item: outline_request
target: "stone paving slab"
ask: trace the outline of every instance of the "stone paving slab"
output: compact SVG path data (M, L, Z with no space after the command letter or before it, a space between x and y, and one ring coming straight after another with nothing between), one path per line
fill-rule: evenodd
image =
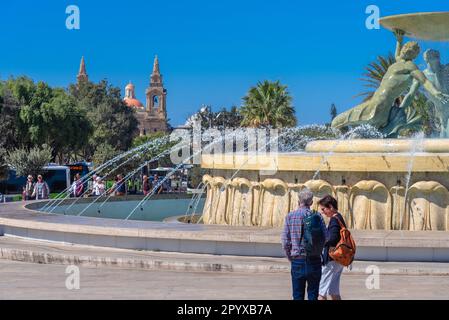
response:
M59 265L35 264L4 260L0 260L0 299L65 299L69 300L88 299L118 299L141 300L145 299L174 300L291 300L291 282L289 273L194 272L154 270L135 270L115 268L96 268L80 267L80 290L68 290L66 286L67 277L66 266ZM449 300L449 277L442 276L382 275L379 279L379 286L375 288L366 288L367 275L342 274L341 283L341 292L343 300L387 300L438 299Z
M139 270L174 270L192 272L228 272L251 273L290 273L290 267L288 261L283 258L251 257L177 253L128 250L56 243L45 241L33 241L12 237L0 237L0 259L43 264L77 265L89 267L108 267ZM373 266L378 268L381 275L420 275L445 276L449 275L449 263L427 263L359 261L355 261L351 270L345 267L344 274L365 275L372 273Z

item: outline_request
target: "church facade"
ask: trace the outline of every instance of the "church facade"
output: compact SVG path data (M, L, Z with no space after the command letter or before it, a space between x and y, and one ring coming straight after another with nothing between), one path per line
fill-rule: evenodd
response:
M149 86L146 90L146 103L144 108L142 103L135 98L135 86L130 82L125 89L125 97L124 101L128 107L135 109L137 119L139 123L139 134L144 135L156 132L166 132L168 131L166 102L167 92L163 84L163 78L160 72L158 56L156 56L154 61L152 74L150 78L150 82Z
M159 132L168 132L167 113L167 107L166 103L167 91L164 87L163 78L160 72L158 56L154 58L153 71L150 78L150 82L149 86L146 90L146 102L145 106L136 98L135 91L135 86L130 82L125 88L125 94L124 103L129 107L135 110L135 115L138 121L138 134L142 136L152 133ZM88 76L86 70L85 62L83 57L80 64L80 68L77 77L78 83L84 81L88 81Z

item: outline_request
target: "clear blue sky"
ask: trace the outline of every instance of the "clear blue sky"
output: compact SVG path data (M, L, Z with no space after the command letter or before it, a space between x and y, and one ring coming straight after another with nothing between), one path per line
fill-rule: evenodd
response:
M378 55L394 51L395 41L391 33L385 30L369 30L365 29L366 7L371 4L379 6L382 16L423 11L449 11L449 2L445 0L375 0L314 1L282 0L272 1L250 0L207 1L203 0L138 0L116 1L59 0L21 1L0 1L0 78L5 79L11 76L27 75L37 81L43 80L54 86L66 87L75 80L81 56L85 56L90 79L96 82L104 78L123 89L130 79L135 84L138 98L143 102L145 89L148 85L154 56L158 55L168 94L168 115L173 126L181 124L203 104L211 104L215 109L235 105L239 106L249 87L264 79L278 80L287 85L294 98L294 104L300 124L328 122L330 103L335 103L340 112L357 104L360 99L353 96L364 90L359 79L365 66ZM78 5L81 11L81 30L71 32L65 28L66 7L71 4ZM449 43L436 44L422 43L424 49L434 47L442 51L443 58L449 63Z

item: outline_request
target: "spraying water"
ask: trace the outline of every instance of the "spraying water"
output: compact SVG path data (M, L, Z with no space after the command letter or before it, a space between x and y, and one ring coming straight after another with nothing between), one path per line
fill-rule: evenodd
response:
M407 201L407 197L410 186L411 179L414 162L417 152L418 153L423 151L423 145L425 136L423 132L420 132L413 137L410 155L410 159L408 165L407 170L405 195L404 197L405 201ZM403 216L401 213L400 218L400 224L399 229L402 230L403 224Z
M90 172L84 176L80 179L81 183L85 182L93 176L101 172L105 169L121 160L126 157L136 152L143 150L152 146L153 145L157 145L164 142L168 141L168 137L163 137L147 142L142 145L125 152L104 163L94 170ZM50 211L53 205L57 207L59 205L70 196L70 191L72 187L70 186L56 196L55 200L50 200L40 211Z

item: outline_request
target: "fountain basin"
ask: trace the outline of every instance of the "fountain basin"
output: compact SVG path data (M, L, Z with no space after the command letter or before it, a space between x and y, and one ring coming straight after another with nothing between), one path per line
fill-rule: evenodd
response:
M280 244L281 228L241 227L235 227L210 225L154 222L148 221L129 221L111 219L57 215L51 215L26 208L22 203L9 203L0 206L0 236L9 236L54 242L126 249L192 253L224 255L270 257L285 257ZM361 261L396 261L449 262L449 234L445 232L432 232L386 231L382 230L372 231L364 231L354 230L353 235L358 245L357 249L356 260ZM43 206L36 203L35 208Z
M92 205L91 205L95 198L87 198L79 199L73 204L74 199L68 199L62 202L52 213L56 214L76 216L82 212L82 216L98 218L121 219L125 219L129 214L139 203L144 196L128 196L126 197L115 197L111 198L102 206L103 201L108 197L104 197ZM189 206L191 202L191 197L184 195L172 194L156 195L150 200L145 203L142 207L142 211L139 207L130 218L131 220L152 221L157 221L161 222L170 217L177 216L184 216L186 213L191 214L193 209L189 210ZM204 204L204 199L200 199L196 208L198 212L202 212ZM32 205L33 208L40 210L36 205ZM84 213L84 209L87 209Z
M248 226L281 227L288 212L297 208L298 192L306 187L314 191L314 209L317 209L317 200L328 193L338 199L339 209L352 229L359 230L449 231L449 145L447 140L363 140L341 141L318 141L310 143L302 153L272 154L254 163L248 163L252 156L240 154L229 155L220 162L220 157L207 155L203 156L202 167L210 170L210 174L203 178L208 187L207 197L204 208L204 223Z

